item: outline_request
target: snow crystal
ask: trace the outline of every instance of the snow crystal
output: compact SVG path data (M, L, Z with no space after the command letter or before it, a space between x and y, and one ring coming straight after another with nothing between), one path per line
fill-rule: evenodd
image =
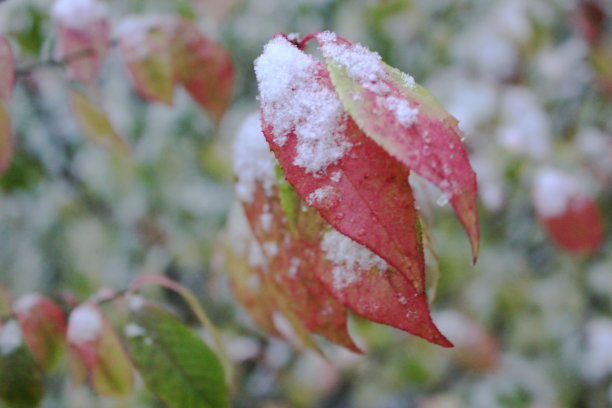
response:
M342 176L342 172L341 171L337 171L333 173L332 173L330 177L330 180L335 183L336 183L340 180Z
M52 12L53 17L66 26L75 29L86 29L91 25L105 20L108 15L108 8L106 4L102 2L94 0L59 0L53 5Z
M548 167L543 167L536 173L534 181L533 194L534 204L536 209L539 214L545 217L554 217L563 214L566 210L570 199L580 194L579 186L575 180L558 170Z
M308 195L306 202L311 206L319 204L325 200L330 194L334 193L334 188L328 185L317 189Z
M233 168L234 172L237 177L236 190L236 195L239 200L243 202L252 202L256 186L256 182L260 182L265 190L266 194L272 194L272 188L276 185L275 162L274 156L270 150L266 140L261 130L261 121L258 113L254 113L245 120L237 136L234 147L234 161Z
M146 332L145 331L142 327L134 323L128 323L124 329L124 334L125 332L126 337L131 338L140 336L144 336Z
M318 63L310 56L305 54L280 35L271 41L265 46L263 54L255 61L255 70L258 81L263 114L272 129L275 143L280 146L285 145L292 131L297 139L296 155L293 164L303 168L309 173L322 173L330 165L338 161L352 146L343 132L345 128L346 114L336 93L319 82L317 74Z
M29 293L19 298L15 303L13 307L14 311L18 313L21 313L25 315L29 314L31 309L42 299L41 295L34 293Z
M325 233L321 245L321 249L326 252L326 259L330 260L334 265L333 271L334 287L339 290L343 289L352 284L357 280L361 271L376 268L380 270L386 270L388 265L385 261L367 248L335 230L330 230Z
M67 333L67 338L69 342L77 345L98 339L102 332L103 324L102 318L98 309L92 305L84 304L74 309L69 317Z
M417 116L419 112L418 108L411 108L407 100L399 98L392 96L385 97L377 97L376 101L379 106L382 106L391 111L395 114L399 123L405 127L409 127L417 121Z
M413 77L407 73L401 72L401 78L403 79L404 83L404 85L408 87L409 89L414 90L416 87L416 83Z
M21 329L19 325L15 319L10 319L5 325L0 328L0 355L4 356L8 355L12 353L20 347L22 343L22 334Z

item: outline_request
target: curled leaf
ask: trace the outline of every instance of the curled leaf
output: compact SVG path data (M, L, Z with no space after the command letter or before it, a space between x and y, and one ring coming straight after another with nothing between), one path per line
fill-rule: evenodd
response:
M325 211L315 206L327 198L326 193L337 194L333 206L327 206L333 223L338 214L333 212L341 201L341 194L347 189L349 198L353 193L357 200L363 200L347 175L318 177L334 184L335 191L311 192L310 208L301 198L296 184L297 193L285 180L277 181L270 169L274 162L258 125L249 118L239 136L236 145L235 169L237 177L237 189L252 230L262 251L260 256L254 258L263 269L262 284L274 288L284 302L282 311L289 310L298 317L307 329L346 347L356 350L346 330L345 314L340 304L371 320L397 327L441 345L450 346L449 342L440 334L431 321L423 287L422 261L415 263L416 274L411 275L399 271L376 254L330 226L324 218ZM358 222L360 214L353 215L347 210L346 216L359 226ZM363 174L353 168L349 168L358 180ZM420 289L416 288L415 281L406 276L417 276ZM338 184L342 177L346 178L348 187ZM407 215L415 217L413 208ZM407 173L404 181L408 192ZM352 230L347 226L352 234L363 235ZM281 151L279 158L282 167L283 159ZM415 262L406 256L406 263ZM286 146L291 142L291 137L287 137ZM416 247L416 230L413 229Z

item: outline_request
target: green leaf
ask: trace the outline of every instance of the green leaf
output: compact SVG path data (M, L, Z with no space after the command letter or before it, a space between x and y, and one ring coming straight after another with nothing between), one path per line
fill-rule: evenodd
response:
M172 408L214 408L229 407L228 392L224 379L223 369L216 355L195 332L184 325L166 311L152 306L143 306L134 313L134 322L129 324L126 328L127 344L134 363L142 376L149 389L161 398Z
M36 365L33 357L23 341L21 331L17 322L13 318L0 327L0 399L10 407L21 408L36 407L42 398L43 392L42 376Z

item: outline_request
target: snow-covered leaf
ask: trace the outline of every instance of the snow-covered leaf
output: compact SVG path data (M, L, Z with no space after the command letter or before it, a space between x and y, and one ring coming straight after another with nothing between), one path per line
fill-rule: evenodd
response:
M222 367L216 355L202 340L196 333L184 325L171 315L158 307L145 305L133 311L133 321L126 326L125 332L130 354L143 379L149 390L157 395L173 408L187 408L192 407L215 408L229 407L227 391Z
M74 113L85 137L93 143L103 148L112 152L120 152L125 153L127 149L126 143L115 131L106 115L100 107L96 106L90 101L86 95L72 88L71 93L71 101Z
M437 186L449 199L466 230L472 246L474 261L478 255L479 233L476 209L476 178L468 159L456 119L450 115L426 89L415 83L413 78L385 64L377 53L372 52L359 44L353 44L329 31L313 35L319 42L332 80L343 106L363 131L390 155Z
M50 372L60 361L64 354L65 347L66 323L63 312L58 305L46 297L36 294L26 294L17 300L13 306L13 310L20 324L23 334L24 340L33 354L36 362L44 373Z
M352 177L342 174L341 166L333 170L341 176L320 177L337 189L334 205L319 209L316 205L328 198L323 192L304 195L312 199L309 207L287 181L281 179L277 182L274 170L274 161L257 122L248 119L236 142L235 172L237 176L237 191L261 252L256 257L249 253L252 266L262 268L261 285L268 285L281 295L283 311L290 310L310 331L321 334L333 341L355 350L346 331L345 314L339 306L345 306L362 316L374 321L400 328L445 347L451 345L439 332L431 321L424 291L422 252L414 251L414 256L421 257L411 275L398 270L367 248L334 229L321 215L326 214L334 221L338 216L334 211L341 203L341 178L347 179L344 189L358 189L363 184L364 195L368 195L368 176L356 165L347 168L354 173L356 187L349 181ZM412 229L415 246L418 238L414 208L404 202L402 209L413 219ZM400 171L407 190L396 189L399 202L411 195L407 180L407 170ZM346 217L359 227L360 213L352 214L351 207L346 207ZM399 164L389 157L379 172L373 169L374 174L385 174L385 169ZM355 206L359 205L360 195L349 190L347 195L354 194ZM354 234L365 236L365 230L361 234L348 224L348 229ZM408 277L417 275L420 289L416 289L415 282ZM316 184L317 176L301 175ZM389 191L386 186L381 185L382 197ZM360 157L360 150L352 147L356 157ZM282 151L278 155L282 166L284 156ZM374 154L371 158L376 164L381 164ZM291 137L287 137L285 147L291 143ZM393 214L383 213L392 219ZM373 143L367 139L362 143Z

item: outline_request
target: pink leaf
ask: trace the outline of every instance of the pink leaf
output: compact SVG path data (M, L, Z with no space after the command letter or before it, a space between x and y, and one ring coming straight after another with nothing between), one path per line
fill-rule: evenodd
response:
M344 107L363 131L391 156L434 184L447 195L468 234L472 247L474 261L477 257L479 245L479 234L476 207L476 178L468 160L456 119L446 112L429 92L414 82L413 78L383 63L379 55L368 50L359 44L355 45L331 32L312 34L318 40L325 58L331 79ZM307 35L302 44L311 37Z
M603 239L603 222L599 210L591 197L582 187L578 180L558 170L551 168L541 168L536 175L533 191L534 205L540 221L547 231L550 237L558 246L571 253L594 253L600 246Z
M0 99L11 99L13 89L15 84L15 63L10 44L6 37L0 36Z
M33 354L37 365L46 373L50 372L59 362L63 355L65 346L66 323L63 311L51 300L43 296L36 294L28 294L18 299L15 303L13 307L14 312L20 324L23 334L26 343Z
M64 59L67 65L67 72L70 78L85 83L95 80L98 70L109 49L109 27L107 19L107 7L105 3L94 0L57 0L53 7L52 13L59 26L58 41L60 58Z

